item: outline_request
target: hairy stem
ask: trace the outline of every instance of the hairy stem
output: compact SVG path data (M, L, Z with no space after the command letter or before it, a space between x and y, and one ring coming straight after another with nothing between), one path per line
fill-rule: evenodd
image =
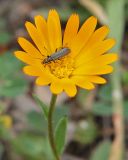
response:
M48 118L48 132L49 140L51 147L52 150L55 158L57 159L55 160L60 160L59 156L57 152L54 138L53 123L53 115L56 101L57 97L58 96L53 94L51 99L49 111Z

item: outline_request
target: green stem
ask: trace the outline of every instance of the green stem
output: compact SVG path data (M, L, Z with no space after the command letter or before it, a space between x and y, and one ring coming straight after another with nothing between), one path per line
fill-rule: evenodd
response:
M49 111L48 118L48 129L49 143L50 141L51 148L56 159L56 160L60 160L59 156L57 152L54 138L53 123L53 113L55 108L56 98L57 100L57 95L55 95L53 94L51 99Z

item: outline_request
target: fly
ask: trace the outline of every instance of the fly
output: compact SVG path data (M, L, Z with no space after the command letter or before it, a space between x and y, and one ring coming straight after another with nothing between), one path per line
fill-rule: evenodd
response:
M63 57L70 53L72 51L68 48L63 48L60 50L55 52L50 56L48 56L48 57L44 59L42 63L45 64L50 63L52 61L58 60L58 59Z

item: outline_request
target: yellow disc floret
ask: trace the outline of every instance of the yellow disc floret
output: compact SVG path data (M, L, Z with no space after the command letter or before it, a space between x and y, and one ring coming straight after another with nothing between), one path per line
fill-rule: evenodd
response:
M50 63L44 66L48 68L53 75L60 79L65 78L69 78L71 75L74 69L74 60L69 56L62 58L59 60L53 61Z

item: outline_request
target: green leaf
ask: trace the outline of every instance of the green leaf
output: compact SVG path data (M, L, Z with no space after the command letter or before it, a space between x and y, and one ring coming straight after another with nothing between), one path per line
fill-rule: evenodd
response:
M27 115L27 120L29 121L27 121L30 128L34 130L35 132L43 134L42 133L47 135L47 123L44 117L44 115L42 118L42 113L37 112L34 110L30 111Z
M93 105L92 109L92 113L99 116L112 116L113 112L112 103L97 102ZM125 118L128 118L128 101L126 101L128 100L124 101L123 106L124 104L123 111L124 113L123 114Z
M100 116L111 116L113 112L112 106L111 102L110 104L102 102L98 102L94 104L92 108L93 115L94 114Z
M19 95L25 92L26 91L28 86L26 85L28 84L26 80L20 75L22 75L20 71L21 69L21 64L14 56L11 51L7 52L5 54L1 55L0 60L0 67L1 65L0 70L0 96L10 97L14 97Z
M123 109L125 118L127 119L128 117L128 101L126 101L128 100L124 101L124 108Z
M94 119L89 119L85 121L84 120L80 121L77 126L74 133L74 140L81 143L82 144L90 144L97 138L98 134L98 129L94 121L92 120Z
M35 100L40 107L45 118L47 121L48 115L48 111L49 113L48 108L35 94L33 94L33 96Z
M55 132L55 142L58 154L60 155L63 151L64 149L65 141L67 126L67 116L66 116L62 118L61 118L57 125Z
M60 106L56 106L55 112L53 114L53 123L55 129L59 121L62 117L70 115L69 114L69 107L66 105L62 105Z
M109 155L111 147L111 142L106 140L106 141L103 142L98 145L97 148L96 148L91 156L90 160L108 160L109 159Z
M11 145L13 149L18 155L23 156L22 158L25 160L31 159L32 160L52 160L54 159L53 156L49 143L48 139L44 136L42 138L42 134L41 136L32 134L30 133L23 133L19 135L16 138L11 141Z
M12 53L13 53L13 51L9 51L0 56L0 67L1 65L0 70L0 79L2 78L4 79L8 79L9 81L10 77L19 77L20 72L18 71L20 71L22 66L20 62L20 61L17 60ZM4 72L3 70L4 68Z
M0 32L0 44L3 44L1 45L6 44L11 40L12 37L9 32L5 31L6 32Z
M90 93L86 90L80 89L79 90L77 97L76 97L78 102L82 105L84 106L85 104L86 98L88 97L88 93Z
M10 97L15 97L23 93L27 90L27 81L26 81L23 79L19 77L15 78L17 77L10 77L10 79L6 80L8 79L1 79L2 83L0 85L0 94L1 96Z
M112 99L112 86L109 84L105 84L107 85L102 86L98 94L99 94L99 96L103 101L110 102Z
M128 72L124 72L122 75L122 79L124 84L127 85L128 83Z

